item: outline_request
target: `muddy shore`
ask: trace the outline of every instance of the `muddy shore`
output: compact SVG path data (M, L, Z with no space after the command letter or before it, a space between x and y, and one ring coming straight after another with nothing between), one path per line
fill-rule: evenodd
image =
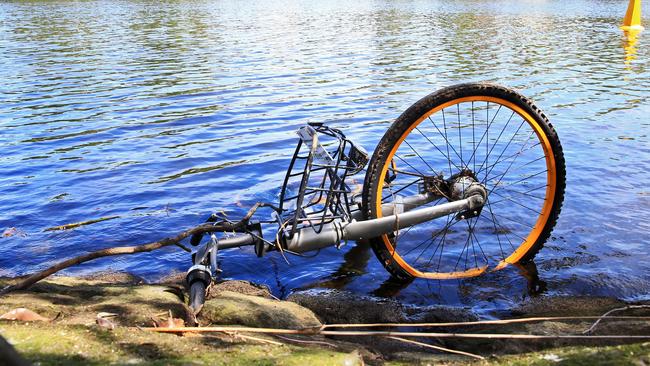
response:
M187 293L179 277L167 278L157 284L148 284L138 278L123 274L104 274L90 278L51 277L28 289L0 297L0 315L19 308L27 308L46 320L0 320L0 334L28 361L39 365L172 364L354 365L449 364L623 364L650 365L650 343L642 339L624 340L606 339L572 340L502 340L486 339L462 340L451 338L409 338L414 340L482 356L484 360L446 353L386 337L301 335L278 336L243 333L186 334L182 336L149 332L142 328L156 326L207 326L228 325L263 328L298 329L315 329L325 324L461 322L479 320L476 315L466 310L435 306L423 307L406 306L392 300L361 296L338 290L311 290L294 293L285 300L278 300L264 287L242 281L224 281L211 288L205 307L196 317L186 304ZM539 296L511 312L516 318L538 316L599 316L612 309L629 305L611 298ZM393 330L449 332L555 335L581 334L593 323L593 319L484 326L432 328L402 327ZM593 335L650 335L650 321L639 319L611 319L599 323ZM632 309L616 314L630 316L650 316L650 309ZM2 279L0 287L10 283L12 279Z

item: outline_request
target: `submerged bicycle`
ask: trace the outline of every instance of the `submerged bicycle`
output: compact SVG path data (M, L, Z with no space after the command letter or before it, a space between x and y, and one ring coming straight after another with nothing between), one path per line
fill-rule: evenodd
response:
M371 158L340 131L319 123L311 123L298 130L299 141L285 176L277 205L258 203L248 213L233 232L214 232L196 251L186 279L190 290L190 305L197 314L204 303L206 290L219 270L217 259L219 250L251 245L259 257L272 250L298 255L330 246L339 247L349 240L368 240L380 262L394 278L405 282L415 278L450 279L473 277L533 258L550 235L561 209L565 187L565 164L561 145L556 132L544 114L527 98L511 89L481 82L451 86L432 93L415 103L393 122L379 142ZM269 240L263 237L262 225L277 224L274 237ZM271 220L253 221L257 209L271 210ZM233 222L223 215L214 214L207 220L215 225ZM190 238L194 246L201 244L203 233ZM356 180L363 179L363 186L355 185Z

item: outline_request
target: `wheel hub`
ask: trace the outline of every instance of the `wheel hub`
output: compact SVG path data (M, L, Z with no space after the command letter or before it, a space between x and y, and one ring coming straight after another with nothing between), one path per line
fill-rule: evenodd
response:
M450 198L455 201L456 200L465 199L473 195L478 194L482 195L485 200L487 197L487 190L484 185L477 181L473 175L465 175L457 176L456 178L450 179L449 183L450 191Z
M473 195L478 194L482 195L485 200L487 197L487 190L485 186L481 184L475 174L470 169L464 169L459 172L446 179L442 175L425 177L424 178L423 191L432 193L443 196L450 201L455 201L468 198Z
M475 195L482 195L484 202L487 198L487 190L484 185L478 182L473 172L468 170L460 173L454 178L450 179L450 198L455 201L456 200L465 199ZM479 216L482 210L482 205L480 208L459 212L456 216L456 220L468 219Z
M442 175L438 176L425 177L424 182L424 190L428 192L443 196L450 201L457 201L462 199L466 199L474 195L481 195L486 201L488 191L484 185L480 183L475 174L470 169L464 169L445 180ZM467 219L478 216L481 214L481 208L457 213L456 220Z

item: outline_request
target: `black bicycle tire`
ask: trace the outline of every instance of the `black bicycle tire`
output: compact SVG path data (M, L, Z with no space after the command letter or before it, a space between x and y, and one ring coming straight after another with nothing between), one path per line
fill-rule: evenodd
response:
M190 288L189 307L193 310L196 315L202 308L205 302L206 294L206 287L207 289L206 283L201 280L197 280L190 283Z

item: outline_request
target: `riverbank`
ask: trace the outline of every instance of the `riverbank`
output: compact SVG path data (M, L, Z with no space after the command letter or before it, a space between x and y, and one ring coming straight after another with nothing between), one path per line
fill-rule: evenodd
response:
M0 320L0 334L9 341L24 358L39 365L168 364L280 365L443 364L463 365L468 364L646 364L650 363L650 343L617 344L613 339L579 341L555 340L494 340L416 339L440 346L473 353L486 357L482 361L459 355L444 353L385 337L326 337L319 335L264 335L240 332L174 335L145 331L144 327L206 326L229 325L266 328L295 329L316 329L323 324L344 323L400 323L466 321L477 320L476 316L468 311L441 307L410 307L391 300L360 296L340 291L308 291L296 293L283 301L274 298L266 288L242 281L226 281L213 287L203 310L196 318L186 304L187 295L179 277L169 278L158 284L147 284L135 277L117 273L87 278L53 277L35 285L31 289L0 297L0 315L19 308L26 308L48 320ZM614 299L599 298L539 297L512 312L516 317L601 315L609 310L627 305ZM580 334L594 322L590 320L564 322L559 321L462 328L462 332L554 335L559 334ZM595 335L650 335L650 324L645 320L604 320L595 331ZM650 313L646 308L619 314L646 316ZM435 328L435 332L458 332L460 328ZM0 282L4 286L9 280Z

